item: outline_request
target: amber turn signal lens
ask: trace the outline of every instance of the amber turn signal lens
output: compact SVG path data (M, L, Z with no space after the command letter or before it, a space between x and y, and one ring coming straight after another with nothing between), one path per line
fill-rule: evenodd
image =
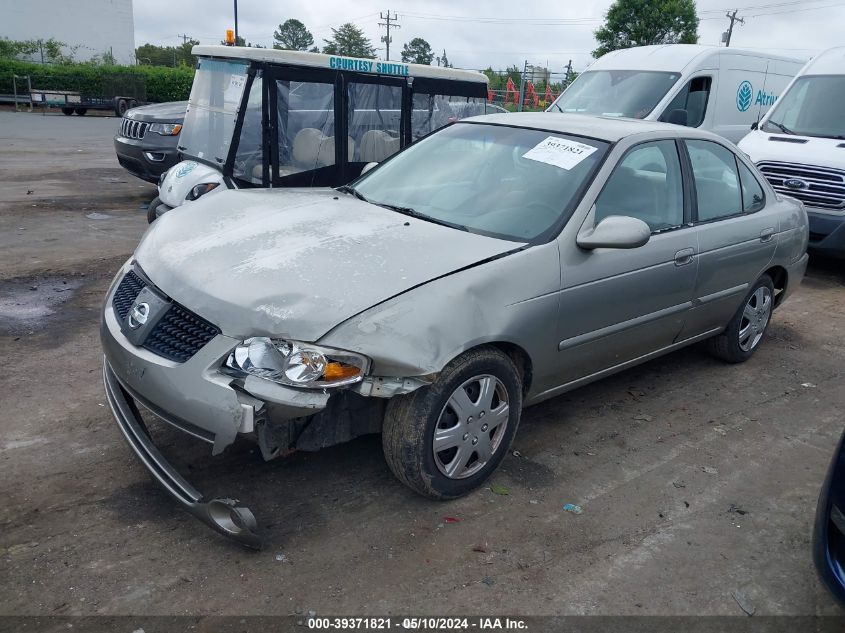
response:
M358 367L337 362L328 362L325 368L322 379L325 381L330 381L346 379L355 377L359 375L361 371Z

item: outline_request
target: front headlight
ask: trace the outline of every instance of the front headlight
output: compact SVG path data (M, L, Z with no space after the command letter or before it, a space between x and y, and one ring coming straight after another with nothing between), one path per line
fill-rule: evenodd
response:
M179 134L182 128L182 124L175 123L152 123L147 131L157 133L161 135L170 136L174 136Z
M251 374L288 386L311 388L335 387L356 383L362 380L369 367L369 359L365 356L342 350L328 348L300 342L258 337L246 340L235 348L226 361L224 369L227 373L240 377Z
M192 201L197 199L206 193L216 188L220 183L203 183L193 187L186 196L186 201Z

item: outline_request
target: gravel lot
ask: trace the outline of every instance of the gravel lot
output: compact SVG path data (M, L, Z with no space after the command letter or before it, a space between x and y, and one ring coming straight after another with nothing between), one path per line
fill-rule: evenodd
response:
M158 426L154 434L199 490L237 496L254 510L267 535L268 548L255 554L222 539L182 512L154 483L126 446L104 402L98 329L100 305L114 270L128 257L146 227L143 205L156 193L118 167L111 141L118 119L0 112L0 349L5 368L0 374L0 481L5 502L0 509L0 615L239 614L343 613L348 614L743 614L731 592L742 591L759 615L841 613L815 577L809 549L816 497L836 439L843 430L845 346L845 274L840 264L813 261L803 286L777 313L759 354L742 366L726 366L693 347L526 410L514 449L492 481L510 492L500 496L485 488L461 500L441 504L417 497L393 479L384 463L378 438L368 437L331 449L264 464L252 446L238 443L220 458L180 433ZM584 508L579 516L562 509L569 501Z

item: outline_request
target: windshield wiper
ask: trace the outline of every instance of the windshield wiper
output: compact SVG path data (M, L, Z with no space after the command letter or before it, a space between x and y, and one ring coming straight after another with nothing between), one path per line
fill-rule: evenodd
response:
M377 202L372 203L405 215L444 226L460 230L469 232L469 228L464 225L451 222L423 214L410 207L406 207Z
M356 189L350 185L344 185L336 188L336 191L343 193L353 194L356 198L365 202L370 202L367 198Z
M795 135L795 132L791 131L791 130L781 123L775 122L770 120L767 123L772 125L776 127L786 134Z

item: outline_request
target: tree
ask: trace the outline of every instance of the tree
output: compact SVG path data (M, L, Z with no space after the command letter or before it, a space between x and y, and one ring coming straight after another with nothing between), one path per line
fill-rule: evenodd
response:
M273 35L273 48L283 50L307 51L315 43L312 35L301 21L291 18L280 24L278 28Z
M435 56L429 43L424 38L416 37L409 42L405 43L401 53L401 60L406 63L412 63L430 65Z
M136 49L136 59L139 64L158 66L169 66L173 67L185 65L191 67L195 67L197 60L191 53L192 46L199 44L197 40L190 39L178 46L159 46L148 43L141 46Z
M371 42L364 34L360 28L351 23L345 23L336 29L332 28L333 35L331 39L324 40L325 44L322 52L326 54L366 58L375 58L375 50Z
M614 50L646 45L683 43L690 44L698 43L697 31L699 22L696 12L695 0L615 0L607 12L605 24L594 33L599 46L592 53L595 58Z

